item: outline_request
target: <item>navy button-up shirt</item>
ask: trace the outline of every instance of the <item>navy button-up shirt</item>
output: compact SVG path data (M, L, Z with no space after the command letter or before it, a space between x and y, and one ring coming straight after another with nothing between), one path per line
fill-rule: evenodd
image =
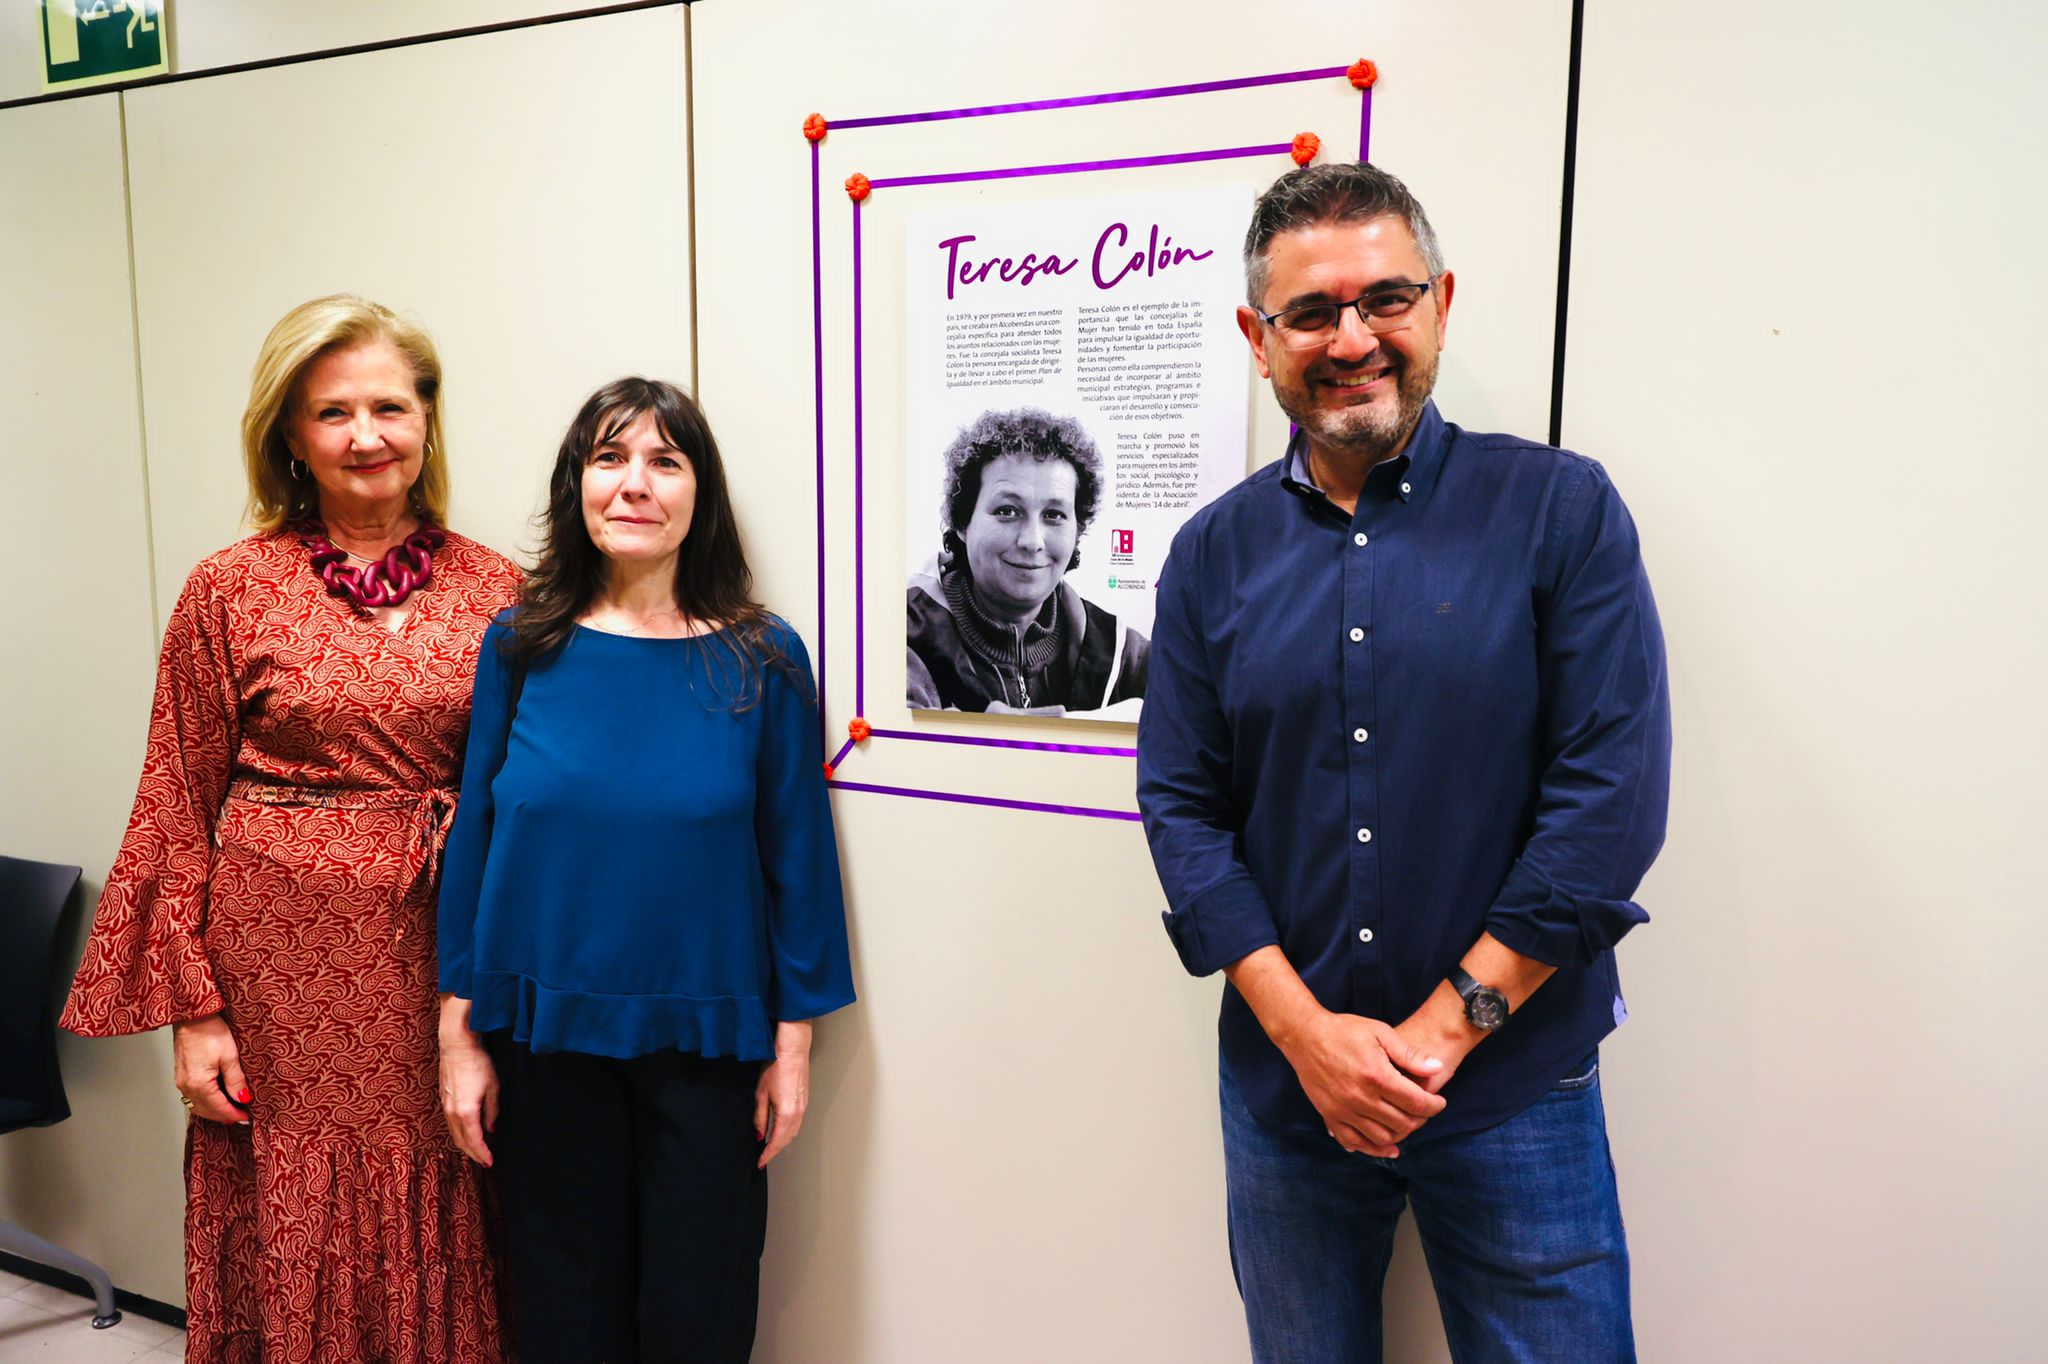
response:
M1633 523L1601 466L1583 457L1510 436L1470 433L1444 421L1429 403L1403 455L1374 467L1351 516L1309 482L1303 442L1192 517L1174 541L1159 584L1151 673L1138 739L1139 804L1169 906L1165 923L1188 971L1202 976L1276 943L1324 1007L1398 1023L1416 1009L1483 932L1558 970L1501 1030L1474 1049L1443 1092L1448 1104L1411 1142L1487 1127L1517 1113L1570 1071L1625 1015L1611 946L1646 915L1630 898L1663 841L1671 735L1662 638ZM1226 987L1219 1026L1222 1055L1254 1115L1271 1126L1323 1126L1291 1069L1236 991Z

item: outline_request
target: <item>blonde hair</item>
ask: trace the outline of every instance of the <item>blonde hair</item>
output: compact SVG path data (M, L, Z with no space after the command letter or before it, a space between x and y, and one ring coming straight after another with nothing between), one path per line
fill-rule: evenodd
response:
M306 478L293 479L290 467L293 457L283 434L288 408L304 371L323 354L379 340L392 344L407 360L426 416L425 461L407 497L412 509L423 521L445 526L448 497L447 467L440 417L441 364L426 331L383 306L355 296L338 294L315 299L291 309L271 328L253 368L250 398L242 420L242 445L248 484L247 522L259 532L274 532L292 521L319 516L318 485Z

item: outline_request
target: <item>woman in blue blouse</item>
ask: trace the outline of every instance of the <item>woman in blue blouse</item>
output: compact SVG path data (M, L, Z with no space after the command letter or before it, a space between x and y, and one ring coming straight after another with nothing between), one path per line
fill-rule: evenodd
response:
M458 816L448 843L439 915L442 1106L458 1146L499 1173L505 1207L507 1303L518 1351L531 1361L746 1360L754 1335L767 1166L799 1132L807 1107L812 1019L853 1001L842 897L809 660L798 635L755 602L717 447L700 410L671 384L626 378L591 396L565 436L552 474L544 550L516 608L491 627L481 652Z

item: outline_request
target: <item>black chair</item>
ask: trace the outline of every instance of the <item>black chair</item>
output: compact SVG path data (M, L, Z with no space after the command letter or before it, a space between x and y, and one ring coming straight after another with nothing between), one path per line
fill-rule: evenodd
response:
M58 1064L56 1023L60 1002L57 955L60 923L83 872L78 868L0 856L0 1135L25 1127L51 1125L71 1115ZM104 1329L121 1321L109 1275L99 1266L31 1234L12 1222L0 1220L0 1250L43 1263L85 1279L91 1286L96 1306L92 1327Z

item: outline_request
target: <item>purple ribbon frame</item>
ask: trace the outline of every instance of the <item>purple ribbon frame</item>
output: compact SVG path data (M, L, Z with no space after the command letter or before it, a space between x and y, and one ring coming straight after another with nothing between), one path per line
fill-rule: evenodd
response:
M821 141L811 141L811 171L817 587L818 617L817 676L821 742L825 737L827 655L826 486L821 178ZM828 131L990 116L1174 97L1347 76L1349 67L1343 66L1105 93L1077 97L828 121ZM864 406L861 202L854 200L851 219L854 424L854 480L855 714L865 712L864 525ZM1102 171L1290 153L1292 142L1145 156L880 178L870 182L870 190ZM1136 812L855 782L828 777L830 788L910 798L1135 822ZM1135 757L1131 747L1059 743L873 728L870 738L1099 756ZM1373 88L1362 89L1358 159L1369 160ZM827 766L835 770L857 745L849 736Z

